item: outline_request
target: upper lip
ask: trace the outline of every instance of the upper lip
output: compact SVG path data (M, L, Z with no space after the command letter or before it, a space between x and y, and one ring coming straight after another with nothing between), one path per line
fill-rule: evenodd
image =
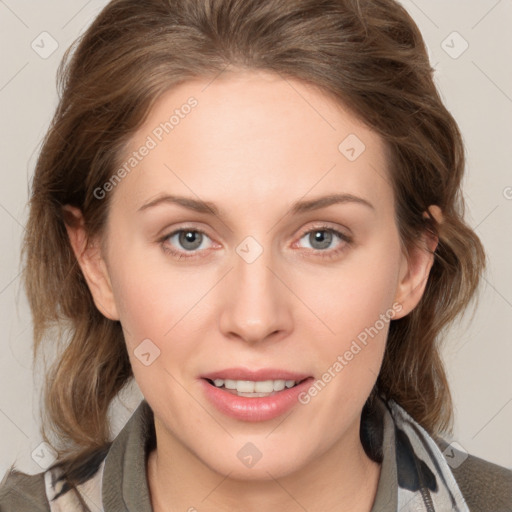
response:
M312 376L307 374L294 372L282 369L264 368L253 370L246 368L238 367L240 368L228 368L201 375L201 378L213 380L220 379L258 381L273 380L291 380L298 382Z

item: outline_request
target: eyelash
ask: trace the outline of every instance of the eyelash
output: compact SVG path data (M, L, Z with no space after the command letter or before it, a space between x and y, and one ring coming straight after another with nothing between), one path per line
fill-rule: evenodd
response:
M322 258L332 259L339 255L341 252L345 250L347 245L351 245L353 241L352 237L349 236L331 227L324 225L320 225L305 231L300 235L299 240L310 233L320 231L329 232L335 235L345 243L340 246L342 247L332 250L321 250L309 249L308 251ZM179 251L171 248L164 244L168 239L181 232L193 232L208 236L205 232L199 229L190 227L182 227L159 239L159 242L164 252L169 254L178 259L188 259L195 258L197 254L197 250L190 255L187 255L186 252Z

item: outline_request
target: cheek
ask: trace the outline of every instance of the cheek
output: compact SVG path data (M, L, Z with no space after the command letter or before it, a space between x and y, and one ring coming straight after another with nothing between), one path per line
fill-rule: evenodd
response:
M336 395L340 392L352 394L358 387L363 393L370 390L374 380L378 374L384 353L390 322L398 311L393 308L397 280L399 245L392 237L382 238L374 244L356 251L339 266L337 270L323 270L314 274L303 273L300 280L301 284L299 294L321 321L309 323L310 327L304 328L314 330L307 336L316 340L315 347L316 365L320 372L329 372L336 375L337 384L330 389Z
M112 284L115 300L122 325L127 331L132 342L146 338L164 339L166 335L187 313L199 299L204 286L204 277L202 280L199 272L192 272L184 268L170 266L163 255L154 250L150 251L137 248L135 241L129 250L124 251L119 250L118 258L119 264L113 269Z
M139 382L147 382L157 378L157 374L167 371L178 377L184 374L188 367L187 363L196 357L199 349L198 345L205 337L195 335L200 328L208 322L205 295L215 283L216 279L214 275L210 276L196 270L169 266L162 257L158 262L149 262L145 259L128 254L116 268L112 284L122 327L133 370ZM151 361L149 373L143 363Z
M398 268L398 247L385 242L353 253L337 268L324 269L315 273L302 273L297 282L297 289L311 308L331 329L336 335L344 338L357 336L360 331L372 325L392 307L396 291Z
M167 400L171 398L174 403L180 403L187 398L176 383L185 381L183 377L189 362L197 351L194 338L184 332L197 320L193 306L198 301L197 292L189 291L195 287L186 285L186 279L175 275L163 277L149 265L141 264L138 268L135 262L130 263L127 259L117 270L118 274L114 289L126 345L135 379L143 395L155 404L161 402L163 408L168 406Z

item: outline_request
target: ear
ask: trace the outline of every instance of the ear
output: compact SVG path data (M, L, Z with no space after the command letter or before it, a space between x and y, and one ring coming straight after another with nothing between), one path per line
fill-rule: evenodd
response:
M431 268L434 262L434 253L438 244L438 237L425 230L421 237L418 246L414 244L407 254L402 253L402 261L400 267L399 280L394 301L402 305L402 309L393 319L397 319L405 316L413 310L420 301L425 290ZM428 210L434 218L438 224L442 224L442 213L440 208L435 205L431 205ZM428 217L427 212L424 212L423 217Z
M66 229L75 256L87 283L95 304L99 311L106 317L114 321L119 319L107 266L102 253L101 245L99 239L90 239L85 228L83 216L81 212L78 208L66 205L63 208Z

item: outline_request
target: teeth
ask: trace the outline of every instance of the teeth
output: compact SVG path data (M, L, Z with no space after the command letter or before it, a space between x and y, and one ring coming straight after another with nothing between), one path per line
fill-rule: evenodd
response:
M220 387L224 386L226 389L235 390L240 393L271 393L275 391L280 391L284 389L293 387L297 382L293 380L284 380L280 379L276 380L256 381L223 379L215 379L213 382L216 387Z
M232 380L226 379L224 383L224 386L228 389L236 389L236 381Z

